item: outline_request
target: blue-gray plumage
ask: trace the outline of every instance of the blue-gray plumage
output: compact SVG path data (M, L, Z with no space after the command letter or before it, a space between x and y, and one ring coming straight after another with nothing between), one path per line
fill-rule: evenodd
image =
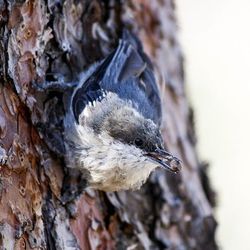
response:
M149 176L150 172L158 166L162 166L176 173L180 168L180 161L176 158L164 150L163 143L159 128L161 120L161 103L151 63L143 52L139 42L130 33L125 32L122 40L120 40L119 45L108 57L101 62L94 65L85 75L72 95L71 104L71 112L75 120L74 125L74 129L70 128L66 129L66 138L70 146L68 151L68 160L70 167L74 167L80 170L87 176L89 185L95 188L107 191L113 191L139 188Z
M84 107L87 103L102 97L102 91L109 91L117 94L122 100L131 100L135 108L147 118L152 120L159 125L161 121L161 103L158 90L149 59L146 56L131 35L126 32L125 37L121 40L117 49L113 52L99 65L94 73L84 82L82 84L76 92L73 99L73 108L76 120L78 118ZM85 105L82 103L84 98Z

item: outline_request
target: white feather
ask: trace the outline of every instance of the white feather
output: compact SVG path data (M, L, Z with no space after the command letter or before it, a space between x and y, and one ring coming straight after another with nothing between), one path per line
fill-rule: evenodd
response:
M147 158L142 155L143 152L139 149L131 145L125 144L118 141L114 141L108 134L102 134L97 138L95 136L93 131L87 130L87 132L83 126L78 126L77 130L79 135L79 139L81 143L79 146L77 156L77 165L79 169L83 171L88 170L90 177L89 184L94 188L106 191L115 191L131 189L138 189L145 182L149 175L157 166L155 163L150 162Z
M138 189L145 182L149 175L157 166L157 164L152 162L147 158L143 156L143 151L135 146L124 143L114 139L104 131L100 134L95 133L89 124L91 124L92 118L110 111L114 107L119 108L118 103L123 109L126 104L128 109L131 109L131 112L137 117L141 117L141 115L127 103L117 100L118 96L114 93L108 92L104 99L100 102L97 102L95 107L86 106L80 117L80 124L75 124L76 132L69 136L73 137L66 139L73 141L76 146L74 152L69 153L69 157L74 158L74 161L71 165L71 167L77 168L83 172L88 172L90 177L88 181L90 186L97 189L107 191L115 191L133 189ZM72 162L72 158L68 160Z

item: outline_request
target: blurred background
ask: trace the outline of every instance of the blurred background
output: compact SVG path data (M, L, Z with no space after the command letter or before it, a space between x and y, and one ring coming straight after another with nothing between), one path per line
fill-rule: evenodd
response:
M219 225L217 232L217 239L221 248L227 250L245 250L250 249L250 166L249 162L250 150L250 74L250 1L246 0L176 0L180 39L185 57L186 83L188 93L196 115L196 129L199 141L198 148L201 158L209 161L211 165L209 174L213 185L217 192L218 202L216 214Z

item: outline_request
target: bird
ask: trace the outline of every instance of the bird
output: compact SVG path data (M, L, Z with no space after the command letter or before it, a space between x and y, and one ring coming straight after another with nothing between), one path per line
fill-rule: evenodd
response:
M94 64L82 75L78 85L73 92L70 101L70 111L66 121L65 138L67 146L67 167L79 170L86 179L89 187L99 190L109 192L128 190L137 190L145 183L152 171L159 167L164 168L174 173L178 173L181 168L181 161L165 150L160 130L161 120L161 101L151 61L144 52L138 39L129 32L125 32L116 49L100 62Z

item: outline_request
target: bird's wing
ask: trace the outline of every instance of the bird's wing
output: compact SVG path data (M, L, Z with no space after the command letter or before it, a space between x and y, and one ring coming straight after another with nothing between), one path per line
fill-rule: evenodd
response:
M72 97L72 101L71 103L74 116L77 122L79 122L79 117L82 112L84 109L89 103L93 103L93 101L101 101L103 98L105 94L105 90L101 88L100 83L105 74L107 68L115 52L116 51L114 51L98 65L94 65L95 69L87 79L83 80L85 81L80 82L79 86L73 94Z
M146 117L153 120L156 124L160 124L161 118L161 103L157 86L155 80L151 63L142 50L140 43L131 33L125 30L122 38L119 42L118 46L107 58L103 60L87 80L83 83L80 86L76 91L73 96L72 104L74 116L77 121L80 114L88 103L98 99L102 98L104 90L116 93L121 99L131 100L138 110L140 112Z
M134 103L136 103L139 111L146 117L153 120L156 124L160 124L161 120L161 102L157 85L155 79L152 64L150 60L143 51L141 44L136 37L132 35L129 31L125 30L123 34L123 38L120 40L119 45L114 54L106 70L106 72L100 84L102 88L116 93L123 99L130 99Z

